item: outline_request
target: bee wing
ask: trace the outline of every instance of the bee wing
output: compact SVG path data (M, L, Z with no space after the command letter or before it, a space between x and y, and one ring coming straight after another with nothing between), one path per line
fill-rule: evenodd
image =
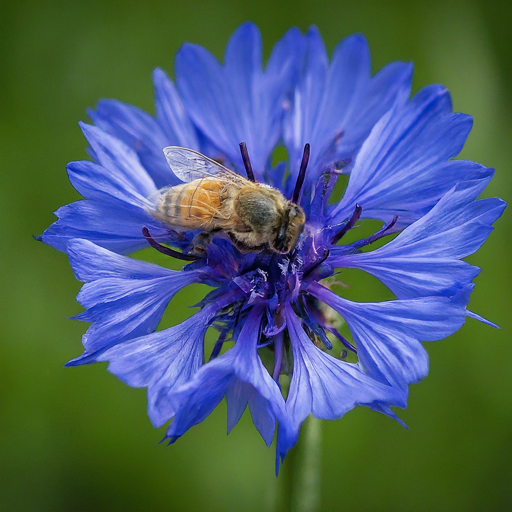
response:
M163 150L168 163L176 176L181 180L185 182L189 182L207 177L215 177L223 179L233 183L243 183L249 181L240 175L228 169L217 162L193 150L175 146L169 146Z

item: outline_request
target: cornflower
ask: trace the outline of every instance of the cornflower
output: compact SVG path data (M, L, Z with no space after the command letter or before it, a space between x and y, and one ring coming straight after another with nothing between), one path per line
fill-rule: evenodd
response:
M265 68L262 64L260 33L250 22L235 31L227 47L223 66L202 47L185 43L176 56L176 86L160 68L154 71L156 117L115 100L102 100L90 114L95 126L80 123L93 160L68 164L70 182L85 199L58 209L57 220L39 239L68 254L77 279L85 283L77 298L86 310L76 317L91 324L83 338L84 354L68 363L68 367L107 360L109 371L132 387L147 387L149 417L156 428L172 419L165 436L171 443L208 416L224 397L227 403L229 433L248 406L259 434L269 446L277 429L277 463L297 441L301 424L309 414L322 419L336 419L360 404L399 420L390 407L406 408L408 387L428 374L428 355L421 342L439 340L457 331L469 317L494 325L466 308L479 269L462 260L480 248L506 205L499 198L476 200L492 178L493 170L473 162L452 159L461 151L473 123L468 115L452 113L449 91L439 85L426 86L410 99L412 66L396 61L372 76L366 39L359 35L349 36L336 47L330 61L315 27L303 35L293 28L276 44ZM267 183L301 206L307 219L297 245L286 255L264 250L242 253L222 231L213 237L200 258L191 251L197 232L175 230L151 216L152 200L160 189L180 184L161 151L170 144L196 150L261 183ZM344 268L358 268L380 279L397 298L386 302L356 303L332 292L334 275ZM204 283L214 288L199 304L199 311L178 325L157 332L164 310L178 291L193 283ZM125 256L150 246L186 262L180 272ZM369 237L345 244L346 234L366 219L380 220L383 226ZM212 352L205 354L204 337L210 326L220 333ZM329 203L334 187L342 178L348 181L341 201ZM279 144L286 148L289 160L272 166L272 157ZM340 316L347 325L351 341L339 331ZM367 248L380 238L388 242L371 251Z

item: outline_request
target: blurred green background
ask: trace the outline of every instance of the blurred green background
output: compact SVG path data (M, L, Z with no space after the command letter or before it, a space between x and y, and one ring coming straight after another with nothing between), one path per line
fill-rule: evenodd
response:
M330 52L339 40L350 33L363 32L369 40L375 70L396 59L415 62L414 90L437 81L451 89L455 110L474 115L475 124L462 156L498 169L485 194L511 200L512 134L512 2L476 1L260 1L183 2L152 0L137 4L121 1L17 1L0 1L0 224L2 232L0 286L0 511L123 511L150 510L189 511L272 510L279 482L274 475L274 448L267 449L246 414L237 428L227 438L225 405L169 449L157 444L165 431L153 429L146 415L145 390L130 389L107 372L104 363L68 370L62 364L81 353L81 337L87 324L65 319L82 310L74 299L81 285L74 279L65 255L32 240L54 220L52 210L79 198L65 176L66 162L85 158L85 141L77 125L99 98L116 98L153 112L152 69L158 65L173 74L173 55L184 40L199 43L221 58L228 37L240 23L253 19L262 31L266 56L277 39L291 26L318 25ZM431 374L424 382L411 388L409 408L401 414L409 430L381 415L362 408L335 422L324 422L321 471L322 511L477 511L512 510L512 385L510 216L506 213L484 247L469 260L483 268L469 307L502 326L500 332L471 320L453 337L429 346ZM347 274L349 299L374 300L382 298L382 289L357 274ZM195 288L174 300L175 320L190 314L186 307L203 293Z

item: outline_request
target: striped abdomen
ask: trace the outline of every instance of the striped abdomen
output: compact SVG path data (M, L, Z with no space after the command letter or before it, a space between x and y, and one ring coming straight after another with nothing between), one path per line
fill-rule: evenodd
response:
M230 201L228 190L229 184L222 180L215 178L204 178L173 187L162 193L156 204L156 210L152 212L153 216L167 225L189 229L202 229L206 231L222 227L229 218L226 216L225 201Z

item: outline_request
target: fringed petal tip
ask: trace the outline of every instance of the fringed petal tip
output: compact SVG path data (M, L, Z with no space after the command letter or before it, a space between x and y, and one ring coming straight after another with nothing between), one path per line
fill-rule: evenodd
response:
M375 411L384 414L398 422L404 429L410 429L397 415L389 406L383 403L377 403L370 404L369 407L370 409Z
M173 435L171 436L165 435L163 439L157 443L159 444L163 444L165 442L167 442L166 448L167 447L175 443L181 436L179 435Z
M63 367L75 367L83 365L90 364L98 362L97 357L98 353L90 353L86 351L81 355L65 363Z
M500 326L471 311L467 310L466 312L466 316L477 320L496 329L501 329Z

